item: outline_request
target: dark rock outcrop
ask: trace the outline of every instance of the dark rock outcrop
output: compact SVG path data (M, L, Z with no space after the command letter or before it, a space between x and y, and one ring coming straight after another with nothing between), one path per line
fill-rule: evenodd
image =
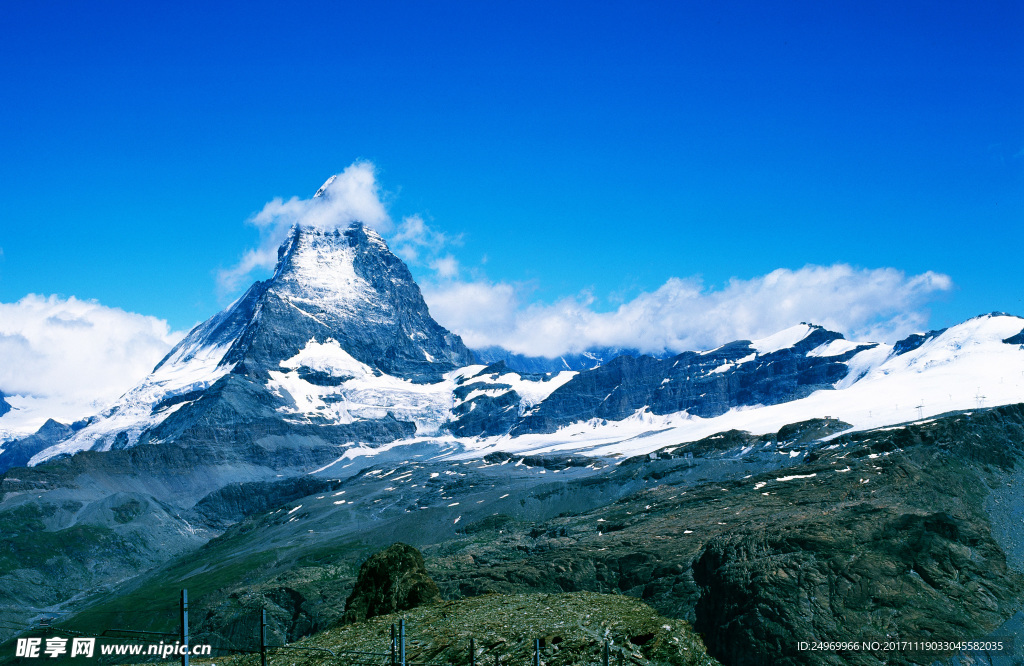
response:
M893 351L897 356L914 350L918 348L927 341L940 335L948 329L931 330L923 334L912 334L894 344Z
M345 623L359 622L377 616L414 608L418 606L441 601L439 589L427 572L422 554L414 547L401 543L397 543L373 555L362 564L355 587L346 602Z
M1021 332L1015 335L1010 337L1003 340L1003 342L1009 344L1013 344L1024 345L1024 329Z
M712 541L693 565L693 578L703 591L696 607L696 627L704 636L710 650L721 661L739 666L813 662L796 648L794 635L820 640L854 641L869 635L954 636L966 626L981 634L1014 609L1021 584L1007 571L1004 556L990 536L986 525L944 512L898 514L894 507L860 505L838 511L833 519L806 521L787 530L756 531L722 536Z
M842 354L812 357L808 352L831 341L842 339L842 335L813 325L806 337L790 347L762 354L757 352L749 341L737 341L709 352L687 352L662 360L647 356L636 357L621 356L598 368L581 373L555 391L535 409L525 414L512 430L513 435L534 432L553 432L559 427L575 421L594 419L621 420L646 407L654 414L684 412L704 418L720 415L736 406L770 405L802 398L817 390L830 388L850 371L845 362L857 353L874 345L859 345Z

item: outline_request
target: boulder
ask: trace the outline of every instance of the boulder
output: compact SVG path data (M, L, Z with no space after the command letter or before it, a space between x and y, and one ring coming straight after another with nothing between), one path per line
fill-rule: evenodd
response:
M427 572L422 554L415 547L402 543L396 543L374 554L362 564L355 587L347 600L343 623L348 624L358 622L377 616L410 609L423 605L441 601L440 591Z

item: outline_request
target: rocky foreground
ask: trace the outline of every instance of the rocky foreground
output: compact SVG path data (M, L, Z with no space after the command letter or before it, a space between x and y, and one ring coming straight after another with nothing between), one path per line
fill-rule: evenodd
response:
M346 651L386 655L390 649L390 627L404 618L407 634L406 663L470 665L470 638L474 641L476 664L533 664L535 639L540 641L542 663L548 666L602 664L605 641L609 644L609 663L711 666L719 663L707 655L700 638L685 621L664 617L639 600L625 596L583 592L558 594L487 595L425 606L327 630L290 645L288 650L271 650L268 662L272 666L316 666L344 661ZM251 654L192 662L198 665L211 661L232 666L254 662ZM387 663L385 659L349 654L350 659L364 658L376 663Z
M120 589L66 623L68 627L92 633L108 626L157 631L172 631L176 622L172 603L181 587L190 588L194 640L251 648L259 609L266 609L272 644L359 634L358 624L340 629L361 562L378 549L400 539L417 545L423 551L425 568L444 601L410 624L410 635L432 659L465 654L470 636L499 635L516 655L533 638L562 635L563 651L574 644L562 629L577 626L582 640L602 635L602 624L563 619L574 599L595 599L620 613L602 616L608 622L652 622L673 627L657 645L684 643L681 620L695 627L710 655L726 665L931 663L954 655L801 651L797 642L896 637L912 640L962 640L986 637L1024 607L1024 563L1022 452L1024 448L1024 405L933 418L916 424L843 435L836 421L813 420L761 437L733 431L622 462L597 474L571 476L582 469L560 459L527 461L549 467L493 463L460 476L402 467L386 478L369 473L268 509L262 505L218 538L148 577ZM565 479L532 486L513 481L522 490L514 497L491 471L543 480L556 473ZM653 631L645 624L614 629L616 646ZM423 511L406 494L429 489L442 500ZM767 458L799 461L783 468L765 464ZM654 659L645 642L631 642L646 659ZM554 596L582 592L613 596ZM408 473L409 488L394 479ZM477 635L475 625L495 627ZM424 478L429 488L411 488ZM424 630L435 638L416 638Z

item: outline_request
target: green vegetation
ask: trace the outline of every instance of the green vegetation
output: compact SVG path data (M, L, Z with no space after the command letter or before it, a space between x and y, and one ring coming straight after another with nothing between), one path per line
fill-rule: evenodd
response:
M133 551L130 545L108 528L92 525L76 525L60 531L46 531L44 521L48 510L54 508L49 505L25 504L0 514L0 533L4 537L0 542L0 572L8 572L20 569L36 569L44 573L56 574L65 566L81 566L88 557L105 551L129 554Z

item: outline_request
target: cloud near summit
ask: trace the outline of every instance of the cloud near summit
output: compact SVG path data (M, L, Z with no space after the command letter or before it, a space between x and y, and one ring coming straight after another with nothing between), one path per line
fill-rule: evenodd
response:
M459 241L432 228L418 215L406 217L396 227L383 202L382 190L377 180L375 166L366 160L349 165L343 172L330 177L312 198L302 199L294 196L286 201L279 197L274 198L247 221L261 230L259 246L247 250L235 266L220 271L218 275L219 287L226 293L234 292L246 283L254 271L271 270L276 266L278 249L294 224L305 225L327 230L344 229L354 222L361 222L389 239L393 250L409 263L430 266L443 277L452 277L457 263L451 255L439 256L443 248Z
M890 341L922 329L928 322L927 303L954 284L949 276L931 271L912 276L894 268L860 268L842 264L775 270L765 275L745 279L735 278L720 287L709 287L696 277L672 277L656 290L643 293L611 312L598 312L590 295L568 297L549 304L530 302L530 290L520 285L484 279L463 280L461 265L450 249L461 240L433 229L418 215L406 217L397 226L388 215L373 163L358 161L327 181L315 197L271 200L248 221L261 231L260 245L247 251L235 267L220 272L221 289L235 292L255 270L273 270L277 260L277 249L295 223L327 229L345 228L355 220L370 225L387 238L395 253L428 275L421 285L432 315L443 325L461 335L470 347L500 346L517 353L550 357L597 347L621 347L656 352L711 348L732 340L764 337L802 321L819 324L853 338Z
M374 166L368 162L358 162L349 166L341 173L331 177L310 199L301 199L295 196L286 201L277 196L265 205L261 210L250 218L249 222L259 228L261 237L259 245L246 251L235 266L218 272L218 282L223 291L232 292L245 282L254 271L274 269L277 259L277 250L295 224L309 225L323 229L345 228L355 221L361 221L383 234L391 232L392 222L381 199L381 193L376 178Z
M611 312L596 312L591 295L565 298L551 304L528 303L528 292L514 284L481 281L428 284L423 290L433 315L441 324L459 333L472 349L495 345L525 355L552 357L598 347L632 348L654 353L709 349L733 340L763 338L802 321L819 324L857 340L893 341L927 326L928 314L923 306L938 293L952 288L950 277L930 271L913 277L893 268L867 269L838 264L829 266L806 266L796 270L778 269L766 275L747 279L734 278L719 289L708 288L697 278L669 278L659 289L641 294Z

